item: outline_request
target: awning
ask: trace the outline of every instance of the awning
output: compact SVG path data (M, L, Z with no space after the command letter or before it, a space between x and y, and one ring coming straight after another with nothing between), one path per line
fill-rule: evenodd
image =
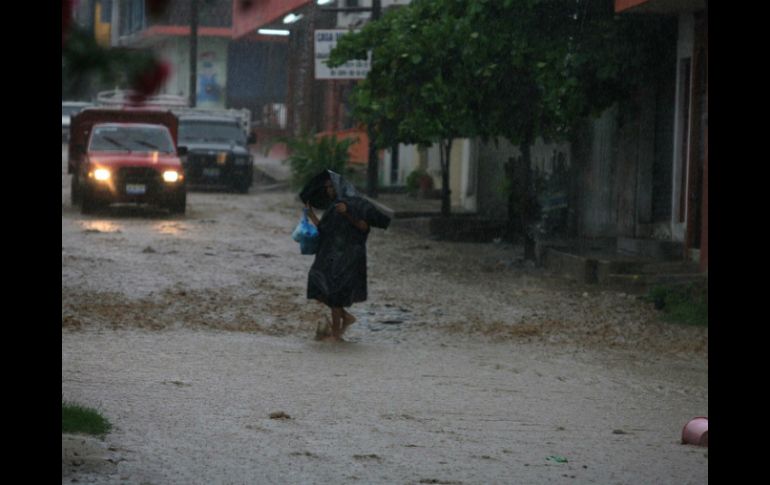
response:
M706 0L615 0L615 13L640 13L663 14L675 14L691 12L706 9Z

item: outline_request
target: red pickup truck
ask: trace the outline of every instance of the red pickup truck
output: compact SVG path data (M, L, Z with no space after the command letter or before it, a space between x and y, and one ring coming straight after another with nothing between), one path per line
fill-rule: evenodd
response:
M114 108L97 107L85 109L71 119L68 171L72 175L71 196L73 205L80 205L82 213L88 213L112 203L130 203L151 204L165 208L174 213L184 213L186 209L186 184L184 171L179 157L184 154L182 149L177 150L178 117L170 111L144 108Z

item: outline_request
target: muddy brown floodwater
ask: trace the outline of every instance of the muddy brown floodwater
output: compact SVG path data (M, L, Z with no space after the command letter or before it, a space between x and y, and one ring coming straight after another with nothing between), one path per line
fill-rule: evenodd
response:
M325 311L305 298L305 281L312 257L300 255L290 235L302 208L290 192L253 187L249 195L191 191L185 217L123 206L85 217L69 204L69 177L62 169L62 398L96 408L114 425L110 434L100 438L64 434L62 441L62 483L135 484L373 483L392 484L586 483L609 484L703 484L708 482L708 449L680 444L682 428L691 417L708 415L707 329L663 323L651 305L623 291L579 286L522 263L520 248L505 245L434 242L394 224L388 231L373 230L369 240L369 301L351 307L358 320L340 344L316 342L312 336Z

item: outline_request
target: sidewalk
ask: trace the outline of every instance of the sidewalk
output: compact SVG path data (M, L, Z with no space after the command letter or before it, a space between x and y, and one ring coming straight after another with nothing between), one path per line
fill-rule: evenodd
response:
M373 199L367 197L369 200L386 207L393 213L392 217L400 219L408 218L429 217L439 216L441 213L441 200L416 196L405 193L380 193L377 198Z
M644 255L622 250L622 240L591 240L537 241L536 258L538 264L558 274L583 284L620 287L630 291L643 292L655 284L698 282L707 281L707 276L699 272L697 264L674 257L660 250L656 253ZM381 192L377 198L366 198L391 217L393 224L419 233L427 237L438 237L452 240L489 241L499 237L501 227L493 222L479 220L470 213L452 207L452 215L469 217L454 217L451 222L438 222L437 217L441 215L441 199L410 195L405 192ZM255 168L276 186L287 187L291 175L290 167L282 162L286 156L281 146L277 146L266 157L262 151L252 150Z
M254 169L259 172L259 175L254 174L256 179L260 175L271 180L276 183L288 183L291 176L290 167L282 161L286 158L285 147L282 145L275 145L272 149L266 156L261 146L251 147L250 151L253 157Z
M633 240L623 237L604 240L588 240L538 241L536 251L539 264L554 272L579 283L618 288L622 288L630 292L645 293L655 285L698 284L707 284L708 275L699 271L699 265L695 262L683 260L675 255L661 252L649 254L642 254L629 248L628 241L645 243L650 246L658 245L665 246L669 241Z
M393 218L431 217L440 215L441 209L441 200L410 195L406 193L380 193L376 199L368 198L373 202L378 205ZM255 178L267 179L273 184L288 184L291 177L291 170L288 164L283 162L286 158L285 146L279 144L274 146L266 156L263 147L252 147L251 151L254 161L254 170L260 173L255 175ZM454 209L454 213L461 213Z

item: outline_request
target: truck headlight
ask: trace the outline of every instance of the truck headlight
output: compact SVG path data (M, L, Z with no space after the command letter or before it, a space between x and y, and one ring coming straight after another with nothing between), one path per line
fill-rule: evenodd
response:
M107 169L103 168L99 168L94 170L93 175L96 180L101 181L107 181L110 179L111 175L110 171Z
M163 180L170 183L177 182L180 178L180 174L176 171L173 170L163 171Z

